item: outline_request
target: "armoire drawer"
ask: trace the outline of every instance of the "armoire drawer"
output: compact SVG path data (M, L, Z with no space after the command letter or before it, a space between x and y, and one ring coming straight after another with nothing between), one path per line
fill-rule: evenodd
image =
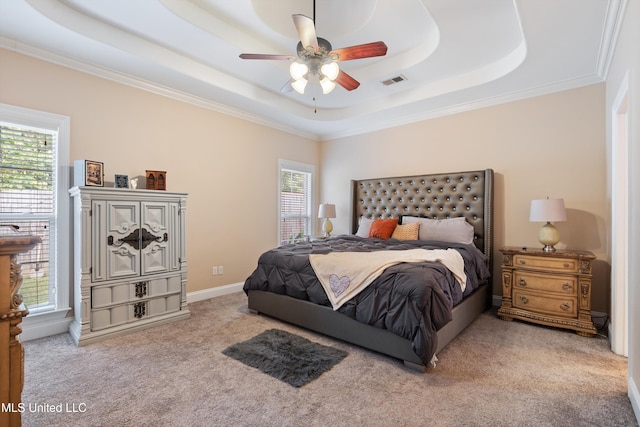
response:
M132 303L118 305L92 310L91 315L91 330L96 331L124 324L135 322L152 317L179 311L181 306L181 297L180 293L173 294Z
M181 290L181 277L177 275L171 277L150 279L108 284L109 285L99 285L93 286L91 291L92 297L92 307L93 309L111 306L117 304L121 304L170 293L179 293Z

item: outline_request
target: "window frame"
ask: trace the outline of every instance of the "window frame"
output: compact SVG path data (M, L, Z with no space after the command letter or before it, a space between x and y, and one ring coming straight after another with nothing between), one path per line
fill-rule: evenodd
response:
M284 159L278 159L278 202L277 231L277 246L281 246L281 235L282 231L281 227L282 217L282 211L281 207L282 201L282 170L288 170L310 174L310 183L309 187L310 191L309 200L309 229L308 234L311 235L316 226L316 220L313 208L316 204L316 182L315 165Z
M66 116L0 103L0 122L21 126L49 130L57 132L57 150L55 162L56 175L56 235L55 242L50 244L50 250L55 253L54 259L55 265L55 307L51 310L35 313L31 313L23 319L21 339L24 341L64 332L68 330L71 319L66 317L70 309L70 299L72 284L70 277L71 250L69 242L71 241L70 226L71 217L70 212L70 198L68 193L70 178L70 163L69 159L70 145L70 118Z

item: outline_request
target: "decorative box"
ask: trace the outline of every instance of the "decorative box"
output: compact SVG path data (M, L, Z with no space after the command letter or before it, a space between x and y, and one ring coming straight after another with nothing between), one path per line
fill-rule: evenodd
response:
M146 170L146 189L157 190L166 190L166 171L162 171Z

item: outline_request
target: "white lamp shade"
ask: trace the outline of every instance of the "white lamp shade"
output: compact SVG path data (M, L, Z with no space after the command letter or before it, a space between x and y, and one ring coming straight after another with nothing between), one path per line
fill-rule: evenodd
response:
M319 204L318 218L335 218L336 216L336 212L335 205L333 204Z
M530 218L530 222L558 222L567 220L565 207L563 199L545 199L531 200Z

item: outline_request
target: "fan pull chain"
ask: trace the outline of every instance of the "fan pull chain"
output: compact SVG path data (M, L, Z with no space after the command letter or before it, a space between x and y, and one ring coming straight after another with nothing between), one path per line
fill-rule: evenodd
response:
M314 95L313 99L314 103L314 113L317 114L317 107L316 98Z

